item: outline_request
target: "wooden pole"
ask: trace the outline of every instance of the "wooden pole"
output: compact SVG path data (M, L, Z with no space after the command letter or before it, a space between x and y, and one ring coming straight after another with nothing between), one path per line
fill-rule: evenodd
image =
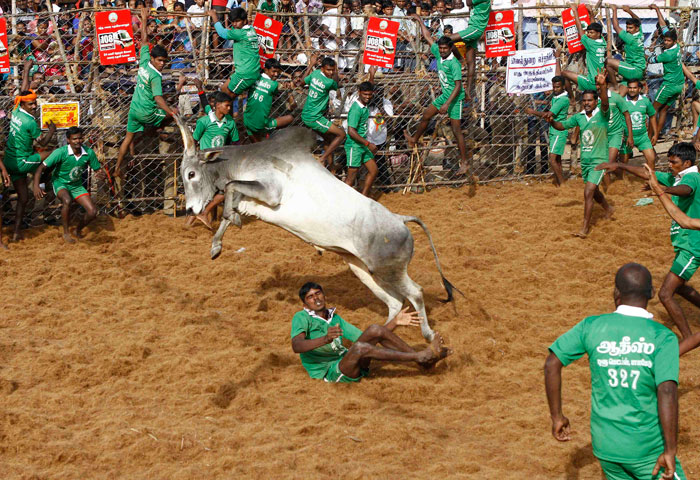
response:
M53 33L58 45L60 54L63 60L66 73L66 77L72 94L76 94L75 83L72 69L69 64L62 40L58 29L58 25L55 19L56 13L53 12L52 6L50 0L46 0L46 4L51 22L53 26Z
M209 48L209 40L210 36L209 34L211 19L207 16L202 29L202 34L203 40L201 44L200 52L200 56L204 65L204 80L206 81L209 77L209 63L207 59L207 55ZM211 0L207 0L205 10L208 12L211 8Z

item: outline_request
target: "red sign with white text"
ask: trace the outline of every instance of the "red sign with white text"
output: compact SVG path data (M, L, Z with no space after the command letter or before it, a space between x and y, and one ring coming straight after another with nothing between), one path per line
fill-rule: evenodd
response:
M274 54L277 47L283 26L281 22L270 18L260 13L257 13L254 20L253 26L258 36L261 67L264 67L264 64L267 59L274 58Z
M131 14L128 9L113 11L99 11L95 13L95 28L98 44L101 65L109 65L125 63L136 61L136 56Z
M9 47L7 36L7 25L5 17L1 17L0 20L0 73L10 73Z
M502 10L500 11L492 11L489 16L489 20L485 30L485 35L486 57L496 57L509 56L514 54L516 50L514 16L513 10Z
M397 40L397 35L400 24L399 22L376 17L370 17L368 23L364 49L363 63L367 65L373 65L384 68L392 68L394 64L395 51Z
M575 53L583 49L571 7L562 11L562 18L565 37L568 47L569 53ZM581 24L584 31L591 22L588 10L584 4L579 4L578 9L578 13Z

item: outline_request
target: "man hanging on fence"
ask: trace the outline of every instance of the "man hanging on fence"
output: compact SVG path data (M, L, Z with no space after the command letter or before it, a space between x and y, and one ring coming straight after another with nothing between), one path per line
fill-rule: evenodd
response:
M625 61L618 60L610 56L606 60L606 65L611 83L611 87L623 97L627 92L627 82L630 80L641 80L644 76L646 69L646 58L644 52L644 36L641 30L641 21L639 17L633 13L628 5L621 8L632 17L626 21L626 29L623 31L620 27L617 15L617 6L612 4L612 26L619 37L624 43ZM623 82L618 86L616 75L618 73L622 76Z
M37 95L31 90L21 92L19 96L15 97L15 108L12 113L3 162L17 193L17 202L14 227L13 241L22 240L21 224L29 197L27 175L36 171L42 161L47 158L50 152L45 150L35 151L35 147L44 148L49 144L56 130L55 124L51 121L47 122L48 130L43 135L35 118L38 112L37 103Z
M83 178L88 166L95 172L101 170L102 166L93 150L83 145L83 132L81 128L71 126L66 133L66 137L68 144L53 151L39 166L34 177L33 191L37 200L44 197L45 193L40 184L40 177L45 168L53 168L51 178L55 195L60 199L62 204L61 213L64 240L68 243L76 243L69 232L70 207L74 201L84 208L85 213L81 218L76 229L77 238L82 238L82 229L95 219L97 213L97 209L91 199L90 195L83 185Z
M244 9L239 7L232 10L229 15L232 28L226 29L220 22L215 10L209 10L209 14L214 24L215 30L220 37L227 40L233 40L234 72L230 78L228 85L222 83L221 90L234 98L252 88L260 76L259 40L256 31L248 22L247 13Z
M557 130L566 130L578 126L580 130L581 158L582 175L584 183L584 216L582 230L576 236L584 238L590 233L593 204L594 200L604 208L606 218L611 218L614 210L608 203L599 187L604 172L596 170L596 166L605 162L608 158L608 127L610 116L610 106L608 102L608 94L606 76L601 68L600 72L595 78L596 90L587 90L583 92L582 97L583 111L575 114L563 121L555 121L553 112L541 112L543 117Z
M161 45L155 45L149 53L147 21L150 12L142 6L141 15L141 38L142 46L140 51L139 66L136 85L129 110L127 124L127 132L120 148L114 172L115 177L123 177L122 166L125 157L137 133L153 128L161 128L172 122L174 115L178 114L177 108L168 105L163 98L162 81L162 72L168 60L168 52Z
M458 146L461 162L457 175L463 175L468 173L469 167L467 160L467 151L461 124L463 105L465 94L462 84L461 66L459 61L452 52L453 42L449 37L443 36L435 43L430 32L423 22L421 17L417 15L411 16L418 24L425 40L430 46L431 53L436 57L438 76L442 91L441 95L429 106L425 110L414 135L410 135L406 129L404 133L409 148L413 148L428 127L430 120L439 113L449 115L450 123Z
M250 90L248 94L248 99L243 114L243 121L247 131L253 142L257 142L261 141L270 133L276 129L283 128L291 124L294 118L292 115L286 115L276 118L270 118L270 114L274 98L278 91L279 85L277 81L282 71L282 67L278 60L273 59L266 60L263 73Z
M486 28L491 10L491 0L466 0L467 6L471 9L467 28L449 36L452 41L465 41L466 48L467 76L467 83L466 98L471 100L474 83L476 51L479 41L482 37Z

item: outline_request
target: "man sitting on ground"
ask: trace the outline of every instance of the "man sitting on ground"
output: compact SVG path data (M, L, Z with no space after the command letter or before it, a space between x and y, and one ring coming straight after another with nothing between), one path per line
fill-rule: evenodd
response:
M392 331L399 325L420 325L420 318L417 312L409 313L407 307L385 326L372 325L363 332L340 317L334 308L327 308L324 292L321 286L309 281L300 288L299 296L303 303L304 309L296 313L292 320L291 334L293 351L300 354L302 364L312 378L321 379L327 382L356 382L368 374L370 363L372 359L396 362L415 362L420 366L427 369L432 368L437 362L451 354L451 350L444 346L442 336L436 332L434 339L429 347L421 351L415 351ZM344 338L355 343L348 349L342 344Z

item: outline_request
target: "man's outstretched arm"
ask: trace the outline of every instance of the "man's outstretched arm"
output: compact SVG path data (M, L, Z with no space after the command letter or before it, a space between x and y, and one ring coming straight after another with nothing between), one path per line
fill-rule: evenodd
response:
M562 411L561 388L562 379L561 374L563 364L555 354L550 352L546 360L544 368L546 392L547 396L552 424L552 434L556 440L564 442L570 440L570 427L568 418L564 416Z
M683 212L682 212L678 206L674 204L670 197L666 192L665 187L658 182L658 180L652 170L645 163L644 167L649 175L649 185L652 191L658 196L660 201L667 212L682 228L700 230L700 219L691 218Z

